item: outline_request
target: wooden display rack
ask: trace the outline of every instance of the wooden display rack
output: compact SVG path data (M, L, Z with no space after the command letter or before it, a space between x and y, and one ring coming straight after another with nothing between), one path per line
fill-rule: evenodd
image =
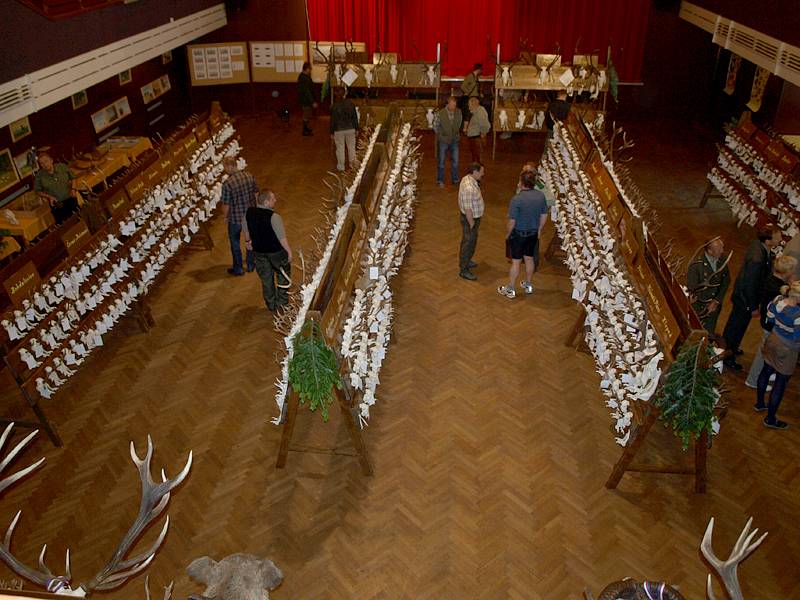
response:
M383 193L394 148L394 135L399 127L399 107L391 107L384 121L361 180L356 190L344 225L340 231L321 283L314 296L306 320L319 324L326 344L333 349L340 372L344 375L344 362L338 351L344 321L351 308L351 303L369 237L376 225L375 219L377 202ZM351 388L347 379L343 377L341 390L333 389L354 451L343 451L339 448L322 448L292 443L299 405L299 396L288 386L281 419L283 427L276 468L285 468L289 452L313 453L357 457L364 475L372 475L373 472L361 432L358 415L359 393Z
M559 56L546 54L536 55L536 65L525 64L521 57L510 63L500 62L500 43L497 47L494 89L494 103L492 113L493 144L492 159L496 158L497 132L524 133L537 133L546 132L546 113L549 102L543 92L566 91L567 87L558 79L573 65L562 65ZM503 100L500 93L505 90L522 92L525 98L532 93L533 99L520 102ZM541 111L545 111L545 119L539 128L528 127L532 116ZM600 90L602 98L602 106L599 110L605 113L608 93L608 82ZM576 69L589 63L586 56L576 55L573 62ZM539 83L540 70L548 67L551 75L546 82ZM522 128L516 128L516 123L521 110L525 111L525 123ZM504 110L507 116L508 129L501 129L500 114ZM510 79L506 85L503 81L503 66L509 67ZM595 69L605 72L605 67L595 65ZM596 110L596 102L590 105Z
M340 61L343 75L351 67L358 76L348 88L372 91L379 95L382 91L393 92L399 90L405 90L411 93L421 91L433 92L433 98L401 99L394 97L381 98L367 97L362 99L350 98L360 111L360 126L365 127L384 120L387 116L391 107L397 106L403 114L403 118L414 123L417 128L430 130L426 118L427 109L431 109L435 112L439 107L439 91L441 80L440 60L441 56L441 43L436 44L436 62L414 61L397 61L397 55L393 53L374 54L372 63L357 63ZM312 78L317 82L324 82L327 75L326 64L312 64ZM430 83L427 78L427 66L436 65L434 82ZM332 47L339 50L358 47L354 45L333 43ZM367 69L371 70L373 79L369 86L365 76ZM391 67L396 66L397 71L395 81L391 77ZM318 56L316 49L312 49L312 56L316 56L318 61L324 57ZM331 104L334 97L331 93Z
M719 161L713 164L709 176L716 169L731 187L737 190L744 203L757 215L759 221L772 223L776 229L781 229L776 213L783 213L792 221L800 224L800 212L791 203L779 186L771 185L760 178L752 163L747 163L725 144L717 144L720 156L724 156L755 181L760 182L767 192L763 200L754 198L744 185L719 165ZM761 163L790 178L797 184L800 168L800 155L787 146L781 137L773 132L772 135L758 128L752 121L749 111L745 111L736 127L727 124L725 130L745 144L749 145ZM725 195L717 190L712 182L708 181L706 189L699 203L699 208L704 208L710 198L720 198L725 199ZM782 230L784 241L788 241L792 235Z
M169 146L159 148L160 155L155 152L150 154L103 194L100 199L109 215L105 224L92 234L78 215L73 216L58 230L51 234L57 241L58 254L62 259L49 267L47 274L42 278L27 253L21 257L22 265L4 280L12 306L19 307L24 299L30 300L33 294L49 276L81 264L86 248L97 248L107 235L118 230L120 220L126 213L129 206L144 196L148 189L170 177L175 168L188 158L197 145L199 137L206 137L224 125L219 117L220 108L215 106L210 115L206 114L199 122L188 124L175 134L175 141ZM2 330L0 346L4 352L2 366L8 368L24 402L32 411L36 419L30 421L0 418L0 423L14 422L21 427L42 428L56 448L63 445L54 425L48 420L40 403L35 384L36 375L42 375L44 369L52 364L53 357L42 359L40 365L32 372L22 360L18 352L28 337L13 343ZM142 331L146 332L155 324L147 296L141 296L131 308L131 313L137 320ZM181 248L188 249L199 243L206 249L212 249L213 243L207 223L201 223L200 231L193 236L192 243ZM99 307L91 315L83 316L70 337L90 326L101 311ZM109 306L119 295L115 292L101 302L101 306ZM164 278L168 270L164 268L150 285L154 286ZM143 263L133 267L130 277L135 277L144 267ZM40 322L39 327L56 317L55 310ZM36 252L40 245L48 250L52 248L49 244L38 244L31 249ZM122 247L129 246L138 238L134 237L124 243ZM99 271L89 278L94 281L100 276Z
M594 187L617 243L620 258L625 265L630 279L647 308L648 318L654 329L664 355L663 378L684 344L700 344L705 347L708 335L694 311L681 285L669 267L652 236L647 236L643 222L633 215L602 160L601 153L583 124L571 111L564 127L581 158L582 167ZM666 464L638 464L633 462L659 415L657 407L651 402L640 402L631 400L634 417L630 438L605 485L610 489L616 488L625 472L643 472L694 475L694 492L704 493L706 489L706 468L708 440L705 431L695 442L693 466ZM566 343L572 345L583 330L584 317L581 313Z

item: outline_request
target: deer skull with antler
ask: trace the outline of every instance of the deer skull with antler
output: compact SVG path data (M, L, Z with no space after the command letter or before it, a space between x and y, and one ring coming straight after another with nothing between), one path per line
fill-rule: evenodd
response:
M729 600L744 600L737 575L738 565L748 557L767 537L767 531L756 539L758 528L751 531L752 517L748 520L727 560L720 560L714 553L712 545L713 528L715 520L711 517L700 546L700 550L708 562L721 578ZM650 582L640 583L632 579L624 579L608 585L599 596L598 600L616 600L620 598L646 599L661 598L665 600L683 600L683 596L674 588L664 583L655 584ZM709 573L707 580L707 593L709 600L716 600L712 585L712 577ZM584 590L585 600L594 600L593 594L588 590Z
M88 582L82 582L75 590L71 586L70 550L66 550L65 575L54 575L45 564L46 544L39 555L38 569L32 568L17 559L11 552L10 545L12 536L21 514L19 510L8 528L3 542L0 546L0 558L16 573L58 595L77 597L86 597L95 591L104 591L119 587L150 564L165 538L169 525L169 516L165 521L160 534L147 550L131 558L125 558L138 538L150 524L156 520L167 507L171 491L183 482L189 472L192 462L191 450L187 461L181 472L173 479L168 479L162 469L160 483L156 484L152 478L150 469L153 450L152 440L148 435L147 452L144 459L139 459L132 441L130 445L131 458L139 472L142 488L139 512L135 520L107 565ZM0 481L0 492L39 467L44 458L32 465ZM34 431L18 444L0 464L1 473L38 432ZM13 427L13 423L7 427L0 440L1 451Z

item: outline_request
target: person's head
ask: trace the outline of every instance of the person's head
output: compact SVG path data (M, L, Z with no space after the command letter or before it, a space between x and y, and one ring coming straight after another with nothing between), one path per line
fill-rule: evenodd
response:
M334 88L334 96L335 100L339 101L345 99L347 94L346 92L346 88L342 87L338 87Z
M475 63L472 70L473 74L477 77L478 76L482 73L482 63Z
M457 100L455 96L452 95L448 97L446 106L448 110L452 112L456 110L457 108Z
M706 246L705 252L709 256L713 258L717 259L723 254L724 250L724 243L721 238L718 237L711 240Z
M557 93L557 99L562 100L566 100L567 96L567 94L566 90L559 90Z
M773 266L773 274L778 278L784 281L789 282L793 276L798 262L796 258L788 255L782 255L775 259Z
M266 189L268 190L261 191L258 195L256 201L257 206L261 208L266 208L273 209L276 203L276 196L272 190Z
M469 164L467 170L467 174L472 176L475 180L480 181L485 173L484 167L481 163L477 162L473 162Z
M759 226L757 230L757 239L770 249L780 243L780 232L770 223Z
M522 188L527 190L534 189L536 185L537 175L536 170L530 171L525 171L521 173L520 180L520 184Z
M46 171L52 171L54 163L52 157L46 152L40 152L38 155L38 161L40 168Z
M309 62L304 62L302 66L302 72L306 74L310 74L311 70L311 66Z
M474 96L469 98L468 103L468 107L470 111L473 111L477 109L480 104L479 98Z
M223 168L225 172L230 176L238 170L236 158L231 156L226 156L223 160Z
M800 301L800 281L796 281L781 287L781 293L784 297L790 304L797 305Z
M521 173L536 171L536 165L531 162L527 162L522 165Z

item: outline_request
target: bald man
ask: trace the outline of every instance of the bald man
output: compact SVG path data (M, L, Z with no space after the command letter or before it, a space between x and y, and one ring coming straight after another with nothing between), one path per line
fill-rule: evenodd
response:
M255 206L247 209L245 223L245 236L248 250L252 250L255 257L256 270L262 283L262 292L266 307L273 312L288 303L288 290L290 282L292 251L287 239L284 224L280 216L275 212L276 196L270 189L259 193Z
M730 284L730 273L727 265L717 272L722 265L724 250L724 242L719 238L715 238L707 244L702 256L697 258L688 268L687 281L687 286L693 301L692 305L699 317L704 327L710 334L714 336L723 298Z
M221 200L223 204L223 213L227 226L232 258L232 267L227 270L229 274L237 276L244 275L241 247L241 235L246 212L249 207L254 205L259 190L255 178L249 173L237 168L236 157L225 157L223 161L223 167L228 176L222 186ZM255 269L255 263L252 254L248 249L246 253L246 264L248 273Z

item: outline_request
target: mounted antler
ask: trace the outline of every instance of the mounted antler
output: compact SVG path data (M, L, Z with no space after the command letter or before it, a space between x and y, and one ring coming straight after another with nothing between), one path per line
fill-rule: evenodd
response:
M187 462L182 471L172 480L167 479L165 472L161 471L162 483L156 484L152 479L150 469L153 450L152 440L148 434L148 448L144 459L139 459L132 441L130 445L131 457L139 472L142 485L142 490L139 514L110 561L103 570L87 583L82 583L76 591L70 588L71 574L69 549L66 553L65 576L54 576L44 563L46 544L39 555L38 570L30 568L11 555L10 546L11 537L22 512L17 513L8 529L3 543L0 547L0 557L13 570L20 575L40 585L49 591L76 597L85 597L95 590L108 590L118 587L148 566L165 538L169 524L168 516L156 541L144 552L129 559L124 559L138 538L148 526L160 516L169 502L171 490L183 482L189 472L192 462L191 450ZM5 441L6 433L1 440Z
M702 554L721 578L730 600L743 600L742 594L738 580L737 571L738 565L748 557L764 540L768 536L767 532L763 533L754 543L753 540L758 533L758 529L750 531L753 519L749 518L736 543L728 559L723 561L715 555L712 545L712 537L715 518L711 517L700 546ZM707 593L710 600L716 600L713 590L711 573L707 580Z
M163 600L170 600L172 596L173 586L174 588L174 582L170 582L170 584L164 588L164 593ZM151 596L149 588L149 574L145 579L145 586L146 600L151 600Z
M609 142L608 151L608 158L613 164L615 154L634 146L635 142L627 140L627 134L622 127L616 127L616 123L612 122L612 135ZM618 134L622 133L622 145L615 147L615 140ZM624 161L625 162L629 162L632 157Z

